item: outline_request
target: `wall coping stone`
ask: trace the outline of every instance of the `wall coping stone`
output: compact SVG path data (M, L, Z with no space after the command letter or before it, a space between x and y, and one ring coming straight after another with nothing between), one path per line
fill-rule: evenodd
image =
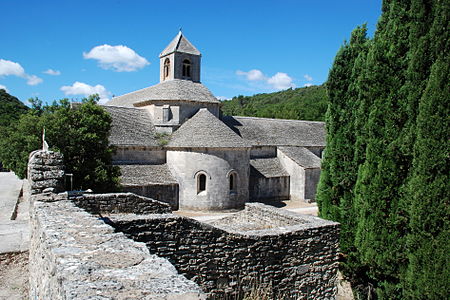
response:
M32 237L30 251L30 299L184 299L205 299L206 297L197 284L178 274L174 266L167 260L151 254L145 245L127 238L123 233L115 233L113 228L76 206L71 201L63 200L55 202L41 202L37 197L31 207L32 231Z

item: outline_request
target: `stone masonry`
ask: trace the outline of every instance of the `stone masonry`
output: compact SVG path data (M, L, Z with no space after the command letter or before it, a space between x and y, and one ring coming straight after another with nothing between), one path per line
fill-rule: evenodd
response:
M46 189L51 189L52 192L59 192L64 190L64 174L63 155L60 153L49 151L38 150L31 153L29 157L28 170L28 175L27 177L30 183L31 194L38 194L42 192Z
M338 265L338 224L315 217L295 214L258 203L247 204L245 210L209 224L172 214L130 215L111 216L112 224L116 229L137 241L146 243L151 252L172 262L180 273L199 284L209 295L209 299L237 299L257 284L259 288L270 287L274 299L334 299L336 292L336 280Z
M339 224L311 216L300 215L257 203L247 204L244 210L224 218L206 223L172 214L168 204L129 193L68 195L68 192L56 194L63 177L48 171L63 170L62 157L56 153L39 151L30 154L29 179L35 188L30 210L31 224L30 259L30 299L164 299L168 300L219 299L240 299L252 289L266 289L276 299L335 299L338 255Z
M206 297L197 284L178 274L174 266L165 259L149 253L145 244L135 242L127 238L121 233L114 233L114 229L95 217L74 205L71 201L41 202L37 195L31 210L31 227L32 231L29 266L30 274L30 299L50 299L54 300L65 299L150 299L185 300L202 299Z

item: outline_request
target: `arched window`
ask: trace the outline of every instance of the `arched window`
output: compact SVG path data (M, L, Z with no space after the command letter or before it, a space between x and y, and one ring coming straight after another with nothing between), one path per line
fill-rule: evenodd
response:
M169 77L170 69L170 59L168 58L166 58L164 62L163 73L163 78L165 79Z
M191 64L189 60L187 59L186 59L184 60L183 61L182 76L185 77L191 77L191 69L190 71L191 67Z
M197 176L197 193L200 193L206 190L206 182L207 178L205 174L201 173Z
M236 192L237 188L237 174L235 172L231 172L229 175L229 187L230 193L235 192Z

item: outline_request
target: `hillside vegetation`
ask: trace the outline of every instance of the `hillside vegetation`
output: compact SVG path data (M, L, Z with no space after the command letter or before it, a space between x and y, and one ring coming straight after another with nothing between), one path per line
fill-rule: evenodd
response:
M7 126L13 122L18 120L21 114L26 113L28 109L28 107L15 97L7 93L4 89L0 89L0 127Z
M327 96L326 89L324 85L314 86L294 89L290 89L278 92L262 94L258 94L253 96L241 96L234 97L230 100L224 100L222 110L225 115L262 117L269 118L290 119L320 121L324 121L327 108Z
M366 26L356 28L337 54L327 81L329 103L326 118L327 136L317 197L320 216L341 222L340 248L343 254L341 268L356 288L358 299L449 299L450 283L449 255L450 251L450 204L450 163L449 158L450 72L450 2L441 0L434 1L412 0L385 0L382 7L382 14L373 40L366 36Z

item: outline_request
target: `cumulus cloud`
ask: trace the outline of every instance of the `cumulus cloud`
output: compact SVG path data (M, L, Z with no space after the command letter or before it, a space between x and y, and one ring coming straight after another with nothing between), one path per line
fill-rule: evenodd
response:
M277 72L276 74L268 79L267 82L271 85L276 89L280 90L290 88L295 86L292 82L293 80L288 74L280 72Z
M310 75L306 74L305 73L304 77L306 80L307 81L313 81L313 79Z
M57 76L61 75L61 72L58 70L49 69L43 72L44 73L48 75Z
M262 81L269 85L272 88L279 90L295 87L295 84L293 84L293 79L287 74L282 72L278 72L274 75L270 77L264 75L262 71L255 69L245 72L240 70L236 71L236 75L245 76L247 80L252 81Z
M22 77L25 75L25 71L23 67L18 63L2 59L0 59L0 76L9 76L11 75L15 76Z
M43 82L43 80L35 75L31 75L27 74L22 66L18 63L12 61L1 59L0 60L0 76L15 76L23 78L27 80L27 84L30 85L36 85Z
M246 80L255 81L265 80L267 79L261 71L256 69L254 69L247 72L245 72L240 70L236 71L237 76L238 75L244 76L248 79Z
M6 92L10 92L9 91L6 86L0 84L0 89L4 89Z
M309 87L313 85L312 83L306 83L302 86L307 87Z
M125 46L121 45L113 46L106 44L92 48L89 52L83 52L83 57L86 59L93 59L98 60L100 67L104 69L111 69L117 72L128 72L135 71L144 67L150 63L144 58L140 56L133 50Z
M103 85L98 84L94 86L88 85L88 84L76 81L70 86L63 86L59 89L62 91L67 95L78 95L89 96L93 94L98 94L100 97L99 104L103 104L109 100L109 96L110 94Z

